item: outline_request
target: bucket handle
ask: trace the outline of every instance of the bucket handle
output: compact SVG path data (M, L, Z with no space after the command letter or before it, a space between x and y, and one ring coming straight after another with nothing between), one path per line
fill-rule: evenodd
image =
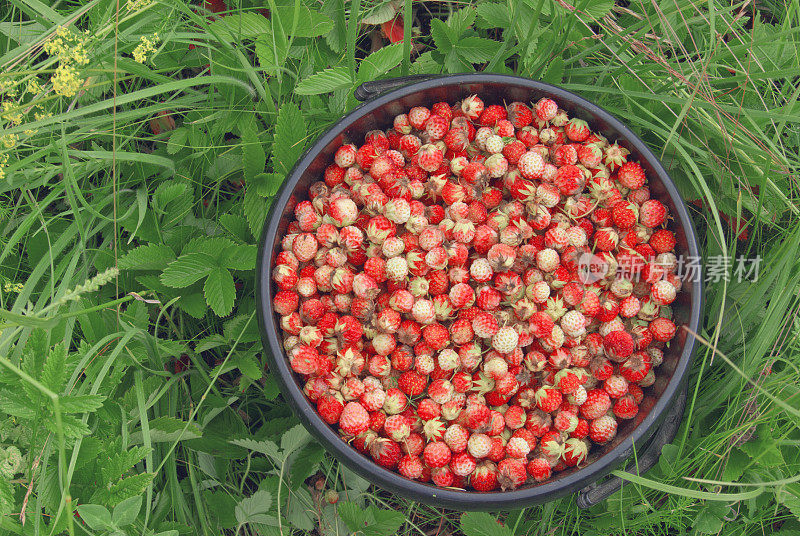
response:
M354 95L357 100L364 102L372 99L385 92L405 85L414 82L427 80L438 77L436 75L424 74L412 75L364 82L355 89Z
M684 385L678 393L676 399L665 420L648 443L637 457L637 463L628 465L623 471L633 474L643 474L655 466L660 457L663 446L671 442L676 435L681 423L687 399L688 386ZM587 509L603 501L626 485L629 481L613 476L603 481L592 483L579 491L577 495L577 506L582 509ZM626 458L634 452L632 446Z

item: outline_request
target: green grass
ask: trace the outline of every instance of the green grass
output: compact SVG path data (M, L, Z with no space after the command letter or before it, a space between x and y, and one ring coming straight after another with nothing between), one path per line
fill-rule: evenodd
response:
M797 380L800 364L798 186L800 139L800 5L797 0L753 2L556 2L549 0L397 3L233 0L224 19L179 0L155 0L136 12L117 0L14 0L0 5L0 101L9 103L2 113L0 139L0 247L0 472L0 534L311 534L343 534L366 521L365 534L642 534L800 534L800 403ZM253 313L255 242L272 196L293 162L320 133L357 104L351 93L362 80L409 74L475 71L513 73L562 85L607 108L631 126L663 160L690 205L705 256L762 257L758 281L708 283L701 344L691 370L688 406L681 429L655 468L592 510L580 511L572 497L518 511L466 516L407 501L370 486L323 453L283 403L264 360ZM82 85L76 95L58 96L49 85L59 61L41 51L60 24L87 35L88 64L76 65ZM413 42L374 50L371 32L396 9L405 14L406 29L418 29ZM157 51L141 64L131 59L141 37L158 33ZM325 489L339 490L336 508L321 499ZM35 79L44 91L22 92Z

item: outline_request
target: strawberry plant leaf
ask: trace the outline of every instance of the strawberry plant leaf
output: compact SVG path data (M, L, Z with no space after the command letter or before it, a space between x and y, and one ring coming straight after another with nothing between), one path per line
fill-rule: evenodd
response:
M235 283L229 270L221 267L218 267L211 270L206 280L204 287L204 295L208 304L217 316L226 316L232 311L236 295Z
M393 19L403 4L402 0L391 0L378 3L373 7L367 10L361 19L361 23L368 24L379 25Z
M309 433L302 424L298 424L285 432L281 438L281 449L283 452L284 457L309 441L311 437Z
M290 471L290 476L291 482L297 485L301 483L317 470L324 457L324 448L318 443L314 441L307 444L299 451L293 461Z
M202 432L199 426L194 423L190 423L187 428L187 422L174 417L163 416L154 419L149 422L151 441L155 443L166 442L185 441L195 439L202 437ZM142 432L138 431L131 434L131 443L139 443L142 441Z
M228 231L235 240L244 243L248 243L252 242L252 237L248 227L247 220L243 217L239 215L227 213L220 216L220 225Z
M402 513L390 510L384 510L371 505L364 509L355 503L347 501L338 503L338 511L340 516L350 530L354 532L360 532L367 536L385 536L394 535L403 523L405 519Z
M218 18L209 24L210 37L215 34L219 35L219 38L226 41L239 41L245 39L253 39L269 31L270 29L269 20L259 13L240 11L228 16Z
M166 286L176 288L181 288L186 287L209 275L215 267L215 259L206 253L189 253L180 257L171 263L165 268L160 277L160 281Z
M268 75L274 76L278 76L284 66L289 49L288 46L287 33L284 31L270 31L258 37L255 43L255 51L260 65Z
M263 196L259 195L254 188L249 188L245 194L242 206L244 215L247 221L251 234L256 237L260 236L267 214L269 205Z
M231 440L230 443L264 455L276 461L281 461L282 459L281 455L277 446L274 442L267 440L260 441L250 438L239 439Z
M245 180L249 181L258 174L264 172L266 161L266 155L264 149L255 132L252 128L243 129L241 140L243 159L243 164Z
M439 19L431 19L431 35L438 50L443 53L446 54L452 50L457 41L457 37L445 23Z
M457 53L470 63L483 63L489 61L499 49L501 45L498 41L474 36L460 39L456 46Z
M118 266L121 270L163 270L170 262L174 261L176 257L174 252L166 245L161 243L155 243L138 246L119 259Z
M360 81L375 80L401 63L403 56L403 47L402 43L398 43L382 47L359 62L358 77Z
M333 0L322 3L322 12L331 18L333 23L333 27L329 33L325 37L327 43L333 51L338 53L342 51L346 44L346 31L345 10L343 0Z
M447 26L452 30L452 34L457 38L464 34L475 21L477 14L475 8L471 6L468 6L453 12L447 20Z
M276 123L275 132L275 138L272 149L273 156L272 160L273 168L277 173L288 174L305 148L306 122L298 106L292 102L281 106Z
M338 66L325 69L309 76L298 83L295 89L295 93L299 95L316 95L331 92L340 88L352 86L353 81L347 68L343 66Z
M13 489L7 479L4 477L0 479L0 519L11 513L15 505Z
M487 29L492 28L508 28L511 24L511 19L508 6L504 3L488 2L478 4L476 10L478 18L476 23L479 27Z
M47 358L42 369L42 383L52 391L59 394L62 390L66 381L66 359L67 355L66 348L62 345L58 345L48 351Z
M186 146L188 135L188 128L178 128L172 132L167 143L167 150L168 154L173 155L175 154Z
M225 248L220 255L219 261L222 266L234 270L251 270L255 268L257 249L255 245L249 245L232 244Z
M182 310L191 316L197 319L203 318L205 316L207 309L205 298L201 292L195 292L188 294L183 294L175 304Z
M265 490L258 490L250 497L242 499L235 507L235 516L237 521L240 525L252 523L272 524L273 516L267 515L270 509L272 502L272 497L270 492Z
M460 525L463 532L466 536L513 536L513 532L498 521L497 518L486 512L469 512L461 515Z
M291 5L278 5L276 9L272 12L276 18L280 20L280 24L286 35L294 35L294 37L317 37L325 35L333 29L335 23L326 15L301 4L293 4ZM293 28L295 9L297 9L297 21Z

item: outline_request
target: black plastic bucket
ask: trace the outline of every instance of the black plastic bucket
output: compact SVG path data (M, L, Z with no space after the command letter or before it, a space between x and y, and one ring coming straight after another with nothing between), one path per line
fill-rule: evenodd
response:
M557 473L551 480L512 491L481 492L446 489L410 480L379 466L343 441L335 430L317 415L316 408L304 395L295 373L291 370L283 348L278 315L272 311L272 299L275 289L271 279L273 264L296 203L307 198L308 187L322 177L325 168L332 162L334 153L346 138L359 143L367 131L390 128L394 116L418 105L429 106L438 101L452 102L477 93L488 103L530 102L549 96L573 116L585 119L592 128L630 150L632 159L640 161L648 176L651 195L667 206L673 218L677 243L675 254L700 258L697 237L685 205L675 185L657 158L635 134L611 114L581 97L555 86L514 76L487 74L464 74L448 76L420 77L370 82L358 88L355 95L362 100L371 99L350 113L323 134L297 162L275 198L262 232L258 262L257 299L260 329L271 373L275 375L284 397L308 430L335 457L353 471L380 487L411 499L438 506L463 510L516 509L578 492L578 506L587 507L604 499L623 485L619 478L603 479L609 472L620 467L636 448L638 473L644 472L657 462L662 446L673 439L681 421L686 398L686 381L695 341L681 325L696 333L701 319L703 301L701 280L685 282L678 298L672 305L678 332L667 348L654 385L646 389L639 413L634 420L621 422L616 438L602 447L593 449L585 465Z

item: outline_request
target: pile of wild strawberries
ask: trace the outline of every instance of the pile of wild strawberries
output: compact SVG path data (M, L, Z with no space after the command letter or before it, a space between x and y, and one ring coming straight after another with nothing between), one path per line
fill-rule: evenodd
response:
M274 268L274 310L280 315L288 359L323 421L338 427L342 438L380 464L412 480L481 491L504 490L548 479L555 472L584 463L593 444L603 444L615 437L619 419L633 419L663 357L662 347L676 334L670 306L680 288L674 235L667 227L666 206L650 197L644 170L623 148L591 130L584 120L569 117L552 99L542 98L531 108L520 102L487 105L475 94L452 106L442 101L395 116L393 128L368 132L361 146L348 143L338 149L323 178L308 189L309 200L298 201Z

